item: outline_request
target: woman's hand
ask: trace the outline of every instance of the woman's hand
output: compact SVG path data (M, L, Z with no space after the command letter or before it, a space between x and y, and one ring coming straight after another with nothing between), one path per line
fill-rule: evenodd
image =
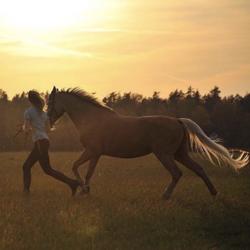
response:
M50 124L50 123L48 120L46 123L46 132L49 133L54 131L55 129L55 127L51 127Z

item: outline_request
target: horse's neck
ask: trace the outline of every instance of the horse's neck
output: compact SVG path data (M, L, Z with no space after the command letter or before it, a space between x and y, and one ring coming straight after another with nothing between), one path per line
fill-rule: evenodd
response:
M97 126L105 111L100 108L95 106L95 105L85 102L82 101L75 97L67 95L61 95L60 99L63 105L66 112L69 116L75 125L78 129L79 130L83 128L83 126L86 127Z

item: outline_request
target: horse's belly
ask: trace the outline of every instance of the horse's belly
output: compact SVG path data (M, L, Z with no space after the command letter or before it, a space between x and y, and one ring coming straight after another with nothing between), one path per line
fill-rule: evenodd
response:
M108 152L103 155L105 155L113 157L124 158L134 158L144 156L150 154L151 152L149 149L148 151L140 152L113 152L108 153Z
M151 146L149 146L146 144L139 143L137 144L127 144L125 143L121 145L114 145L116 144L109 145L106 147L105 148L104 154L110 156L124 158L131 158L143 156L148 154L152 152Z

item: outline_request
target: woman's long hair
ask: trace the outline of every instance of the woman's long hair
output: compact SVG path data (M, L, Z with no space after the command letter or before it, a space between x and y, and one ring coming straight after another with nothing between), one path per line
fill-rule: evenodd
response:
M45 105L45 101L44 100L37 91L33 90L32 90L28 92L28 99L32 105L36 108L39 113L41 113L43 110Z

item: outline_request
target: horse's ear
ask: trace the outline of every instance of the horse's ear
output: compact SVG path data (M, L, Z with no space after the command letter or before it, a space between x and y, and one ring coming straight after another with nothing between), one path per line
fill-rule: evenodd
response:
M51 95L54 96L56 94L57 90L55 86L54 86L52 90Z

